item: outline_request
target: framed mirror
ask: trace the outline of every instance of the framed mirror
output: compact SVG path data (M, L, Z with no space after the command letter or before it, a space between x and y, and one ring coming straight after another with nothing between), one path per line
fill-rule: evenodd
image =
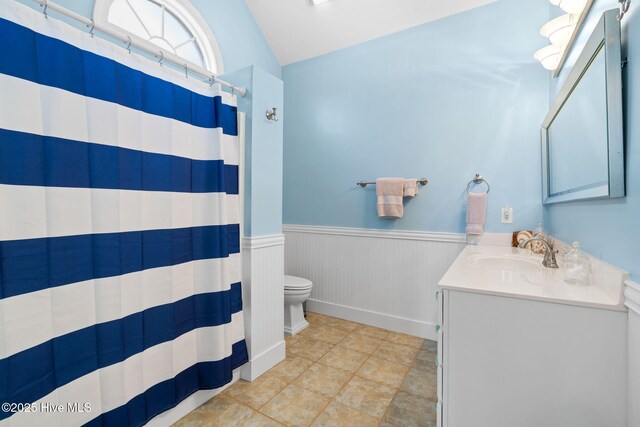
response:
M611 10L603 14L553 103L542 125L543 200L545 204L588 199L625 197L624 166L622 75L620 25L616 18L617 10Z

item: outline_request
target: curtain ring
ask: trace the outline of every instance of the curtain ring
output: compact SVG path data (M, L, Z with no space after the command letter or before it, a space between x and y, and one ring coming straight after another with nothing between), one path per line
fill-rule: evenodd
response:
M93 39L94 35L95 23L93 19L91 19L91 25L89 33L89 34Z
M131 53L131 50L132 40L130 36L127 36L128 40L128 44L126 48L127 49L129 54Z
M160 58L158 62L162 67L163 64L164 55L163 51L159 51L160 53Z
M44 8L43 13L46 19L48 19L47 8L48 10L48 0L44 0L44 5L43 3Z

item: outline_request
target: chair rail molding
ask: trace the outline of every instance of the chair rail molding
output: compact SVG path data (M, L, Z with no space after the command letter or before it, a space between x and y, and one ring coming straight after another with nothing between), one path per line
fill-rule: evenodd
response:
M431 241L457 243L465 243L466 239L465 234L459 233L433 232L394 230L367 229L363 228L334 227L322 226L300 225L283 225L283 231L286 233L304 233L363 237L382 238L393 239L410 240Z
M256 249L274 246L283 245L286 237L282 234L277 235L261 236L252 237L254 236L246 237L242 237L242 249Z

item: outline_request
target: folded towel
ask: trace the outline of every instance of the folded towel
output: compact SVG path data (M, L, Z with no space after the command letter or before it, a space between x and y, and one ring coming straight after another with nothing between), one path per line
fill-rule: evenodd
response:
M405 179L404 182L403 192L403 196L407 198L412 198L416 196L418 192L418 186L417 179Z
M486 215L487 193L468 193L468 200L466 216L467 225L466 230L467 234L483 236Z
M403 195L404 179L400 178L380 178L376 180L377 208L378 217L399 218L403 217L403 204L402 199Z

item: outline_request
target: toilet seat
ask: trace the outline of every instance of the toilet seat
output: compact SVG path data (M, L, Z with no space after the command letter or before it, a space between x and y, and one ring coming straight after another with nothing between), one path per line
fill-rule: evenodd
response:
M304 297L305 300L309 297L311 289L285 289L284 292L285 296L289 298L298 297Z
M294 291L298 291L307 290L312 288L312 282L307 279L295 276L285 275L284 278L284 290Z

